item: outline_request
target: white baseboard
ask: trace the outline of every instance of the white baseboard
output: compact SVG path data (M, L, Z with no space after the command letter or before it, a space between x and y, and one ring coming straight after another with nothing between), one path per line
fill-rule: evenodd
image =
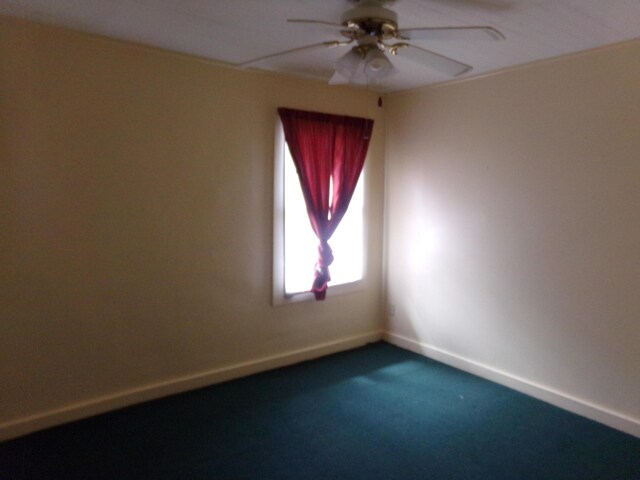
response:
M254 360L144 386L80 402L15 420L0 425L0 441L18 437L46 428L70 422L147 401L211 385L225 381L289 365L339 352L348 350L381 340L381 332L378 331L360 335Z
M533 382L494 368L409 338L390 332L383 332L382 339L394 345L414 352L451 366L513 389L563 409L640 438L640 419L630 417L607 408Z

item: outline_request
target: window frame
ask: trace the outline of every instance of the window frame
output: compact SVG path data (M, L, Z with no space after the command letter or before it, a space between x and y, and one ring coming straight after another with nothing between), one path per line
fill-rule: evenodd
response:
M276 123L274 149L274 182L273 225L273 306L309 301L316 301L312 291L290 294L285 293L285 235L284 228L285 204L284 171L285 149L287 145L285 140L283 127L280 119L276 114ZM363 192L363 240L362 249L363 261L361 278L352 282L335 285L329 284L327 291L327 300L331 296L350 294L363 290L368 274L367 238L369 229L368 218L367 186L366 181L362 184ZM365 177L358 181L366 179L367 161L361 174ZM308 267L310 272L309 287L313 280L311 276L312 264Z

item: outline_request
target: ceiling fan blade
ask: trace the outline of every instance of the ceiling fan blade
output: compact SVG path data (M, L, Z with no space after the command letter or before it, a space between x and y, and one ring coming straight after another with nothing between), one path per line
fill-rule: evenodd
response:
M334 27L337 29L348 29L344 25L337 23L326 21L317 20L301 19L287 19L287 23L296 23L311 24L315 24Z
M402 29L398 31L399 37L414 40L467 40L471 41L492 40L504 40L505 36L498 30L492 27L486 26L464 26L462 27L434 27L407 29Z
M260 57L252 59L248 61L237 64L235 65L241 67L246 67L261 61L289 54L317 48L322 47L329 47L342 46L351 43L351 41L347 41L343 42L339 41L327 41L323 42L309 45L295 48Z
M411 60L424 66L438 71L451 76L457 76L465 73L471 70L471 66L457 61L450 58L422 48L414 45L403 43L390 45L390 51L399 56Z

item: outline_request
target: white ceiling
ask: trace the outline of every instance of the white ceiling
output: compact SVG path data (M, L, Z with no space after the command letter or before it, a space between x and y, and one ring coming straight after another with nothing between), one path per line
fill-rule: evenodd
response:
M242 63L257 57L337 38L336 31L327 27L287 23L286 18L307 18L339 23L343 12L354 6L355 0L0 0L0 14L15 16L186 53L233 64ZM488 25L499 29L506 37L506 41L411 41L417 45L473 66L473 70L463 76L472 76L538 60L554 57L640 37L640 0L396 0L390 7L398 13L400 28L451 26ZM345 53L345 48L307 50L262 62L251 66L326 80L331 76L335 60ZM381 91L397 91L450 80L444 75L399 57L391 58L399 72L374 88Z

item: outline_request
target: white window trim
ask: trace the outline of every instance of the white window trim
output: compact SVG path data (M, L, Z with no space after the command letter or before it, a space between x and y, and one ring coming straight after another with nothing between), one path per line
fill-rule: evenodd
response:
M287 146L284 137L283 126L278 116L276 122L274 158L274 210L273 224L274 228L273 239L273 305L282 305L307 301L316 301L312 292L305 292L290 294L285 294L284 233L284 150ZM353 282L337 285L329 285L327 292L327 300L332 296L354 293L363 290L367 278L368 268L367 242L369 229L368 216L367 188L366 183L363 185L364 193L363 226L363 273L361 279ZM310 287L313 280L310 273Z

